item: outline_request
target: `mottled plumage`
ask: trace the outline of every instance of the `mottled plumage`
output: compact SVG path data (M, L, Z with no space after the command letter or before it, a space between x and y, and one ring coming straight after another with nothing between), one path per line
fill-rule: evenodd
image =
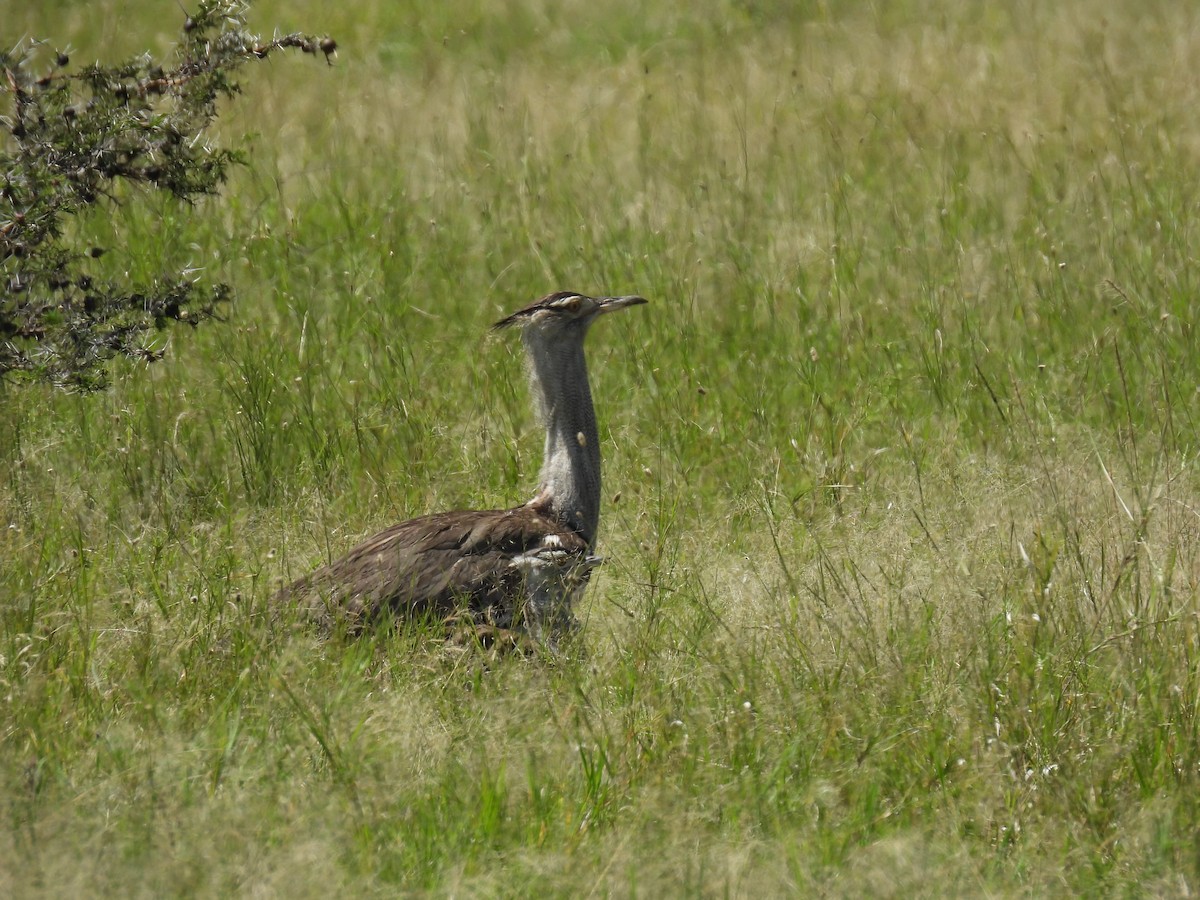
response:
M400 619L424 617L442 618L457 612L469 612L476 620L501 627L513 627L516 610L513 600L522 590L523 572L513 561L519 557L551 549L567 552L583 563L590 554L587 543L579 534L529 506L511 509L483 511L463 510L430 515L396 524L366 540L341 558L286 588L291 597L307 599L311 612L333 618L343 617L353 625L388 614ZM545 541L553 534L552 548Z
M545 457L538 493L528 503L508 510L456 511L428 515L394 525L363 542L343 557L282 589L276 599L297 604L319 620L343 621L352 629L382 617L446 619L466 615L473 623L526 632L550 642L575 626L571 611L599 560L594 554L600 502L600 457L597 431L582 347L590 323L602 313L646 302L642 297L591 298L568 291L549 295L498 322L494 327L522 326L532 385L546 433Z

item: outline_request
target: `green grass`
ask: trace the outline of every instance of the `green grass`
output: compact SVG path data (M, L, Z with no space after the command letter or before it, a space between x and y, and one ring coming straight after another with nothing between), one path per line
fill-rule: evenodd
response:
M82 224L112 270L149 278L165 260L200 265L238 290L228 324L172 333L166 362L119 369L111 392L87 398L0 386L0 893L7 895L645 895L1185 895L1200 888L1200 485L1197 480L1200 355L1196 334L1200 20L1185 4L1072 1L1057 4L733 2L690 11L671 3L324 4L262 2L251 26L333 33L341 48L332 69L300 56L250 68L219 129L249 155L221 197L191 209L154 201ZM541 449L514 340L484 336L500 315L553 289L645 294L653 304L601 323L588 347L606 457L601 569L582 608L584 654L554 664L447 651L419 629L333 640L265 614L271 589L392 521L441 508L516 503L533 490ZM167 45L176 22L161 3L19 4L0 39L35 33L71 45L74 61Z

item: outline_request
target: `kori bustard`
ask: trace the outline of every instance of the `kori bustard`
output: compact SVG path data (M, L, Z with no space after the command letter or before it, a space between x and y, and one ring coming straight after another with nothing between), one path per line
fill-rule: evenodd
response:
M352 629L384 616L399 619L465 617L475 625L525 632L552 644L576 625L571 609L585 589L591 570L601 561L594 555L601 503L601 460L597 427L585 362L584 341L590 325L603 314L648 302L640 296L592 297L564 290L547 296L494 323L493 330L520 326L527 356L530 384L546 434L544 459L537 494L525 504L505 510L461 510L428 515L397 524L371 537L340 558L280 590L279 599L297 603L322 619L342 619Z

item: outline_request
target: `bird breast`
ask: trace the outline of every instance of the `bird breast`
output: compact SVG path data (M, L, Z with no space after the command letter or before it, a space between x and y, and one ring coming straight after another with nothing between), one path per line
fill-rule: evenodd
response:
M521 574L524 584L524 624L529 633L542 640L553 641L554 636L567 634L578 627L571 610L584 593L591 571L602 561L599 557L563 550L555 546L554 535L548 535L540 548L513 557L512 564Z

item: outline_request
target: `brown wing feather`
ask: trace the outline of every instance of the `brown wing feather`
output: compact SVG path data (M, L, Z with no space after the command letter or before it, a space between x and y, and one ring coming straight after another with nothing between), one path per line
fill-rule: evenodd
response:
M356 546L341 558L282 589L276 599L296 603L320 617L345 618L351 624L376 618L387 612L401 619L425 616L445 616L463 607L506 626L522 589L522 574L511 564L513 557L545 545L547 537L554 534L562 550L587 556L588 543L574 531L529 505L506 510L454 511L421 517L391 526Z

